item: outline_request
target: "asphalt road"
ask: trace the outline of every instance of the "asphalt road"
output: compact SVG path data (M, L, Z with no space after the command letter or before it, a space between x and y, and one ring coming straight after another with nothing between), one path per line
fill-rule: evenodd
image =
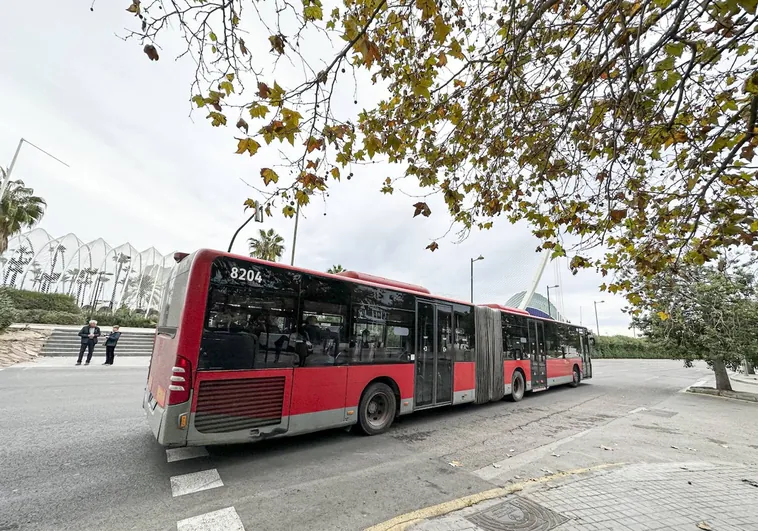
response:
M167 452L155 443L140 408L147 366L84 367L39 365L0 370L0 530L151 530L176 529L178 521L233 506L246 531L261 529L358 530L408 511L485 490L519 477L532 477L545 471L584 466L613 458L644 461L674 459L669 453L696 446L718 454L729 446L733 460L755 461L758 409L754 404L680 393L683 388L712 374L703 365L688 370L675 361L595 360L595 377L576 388L559 388L528 396L518 404L506 402L435 410L401 418L385 436L363 437L336 431L250 445L208 448L207 456L167 463ZM215 469L218 475L217 487L181 496L172 496L172 477Z

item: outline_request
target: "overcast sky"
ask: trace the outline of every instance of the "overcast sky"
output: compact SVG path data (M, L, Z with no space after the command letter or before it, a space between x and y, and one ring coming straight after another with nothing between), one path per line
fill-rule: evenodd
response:
M233 128L211 128L200 113L189 116L189 82L193 65L163 52L160 62L149 62L137 43L121 41L117 36L129 22L125 1L98 2L90 13L90 1L18 1L0 17L0 164L8 166L20 137L26 138L70 164L68 169L25 145L13 173L48 201L48 210L41 226L56 237L72 232L86 242L101 237L114 246L128 241L139 250L154 246L163 253L207 247L225 250L236 227L245 219L241 203L254 193L242 180L257 181L262 160L234 155ZM469 300L469 258L483 255L485 259L475 264L475 302L503 302L530 284L541 256L534 251L539 244L527 227L497 222L492 230L474 234L458 245L453 234L439 241L440 249L432 254L424 246L445 233L449 223L441 200L431 200L432 218L412 217L414 199L400 194L384 196L379 191L387 169L372 167L333 187L326 201L314 200L300 220L295 265L321 270L338 263L347 268L423 285L435 293ZM544 295L546 285L561 284L550 296L570 322L582 322L594 328L593 301L605 300L598 308L601 333L630 334L623 298L599 293L600 276L588 270L572 277L564 259L548 266L537 290ZM234 251L245 253L247 238L263 227L276 229L286 240L285 260L289 262L294 222L279 215L261 225L252 223L239 235Z

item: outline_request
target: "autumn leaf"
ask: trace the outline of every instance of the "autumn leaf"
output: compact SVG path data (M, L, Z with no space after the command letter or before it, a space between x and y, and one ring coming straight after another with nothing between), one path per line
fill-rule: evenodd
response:
M429 206L424 202L418 202L413 205L415 209L413 217L415 217L420 214L425 217L429 217L431 213Z
M426 250L427 249L433 252L437 250L439 246L437 243L438 242L433 242L426 246Z
M158 61L159 59L159 55L155 46L151 44L148 44L144 46L143 50L144 52L148 57L151 61Z
M665 321L670 318L669 317L669 316L666 312L660 311L656 314L660 319L661 321Z
M253 103L249 108L249 113L252 118L265 118L269 111L268 107L257 103Z
M618 223L622 221L627 215L627 210L625 209L615 209L610 212L610 216L613 222Z
M265 185L272 183L277 183L279 178L279 177L275 171L269 168L263 168L260 173Z
M248 127L249 129L248 123L242 118L240 118L236 124L236 127L240 129L244 129L247 134L248 131Z
M294 216L296 212L295 208L290 205L285 205L282 210L284 216L290 218Z
M234 92L234 88L233 84L229 81L224 81L219 84L219 89L222 90L228 95Z
M240 50L243 55L247 55L249 52L249 51L246 46L245 43L244 39L240 38L239 41Z
M322 7L318 5L310 5L304 8L303 14L306 21L323 20L323 14Z
M261 98L266 99L268 99L270 92L268 85L262 82L258 82L258 94Z
M447 59L446 55L442 52L438 55L438 60L437 64L441 67L446 65L447 63Z
M341 179L340 178L340 172L339 168L335 167L333 167L330 172L333 178L334 178L337 180Z
M308 153L310 153L318 149L318 150L322 149L323 145L323 139L318 139L311 137L302 145L305 145Z
M261 145L258 142L251 138L245 138L241 139L238 139L238 147L236 153L239 154L243 154L247 152L251 157L256 154Z
M271 51L279 54L280 55L284 54L285 50L286 38L283 34L276 34L278 35L273 35L269 37L269 41L271 45Z
M136 15L140 14L141 9L140 6L140 0L133 0L131 5L125 10L128 12L133 13Z
M227 119L225 115L219 112L214 111L209 113L210 114L206 117L211 119L211 125L215 127L219 127L219 126L227 124Z
M415 4L418 9L422 11L422 19L427 20L433 17L438 11L437 5L434 0L415 0Z

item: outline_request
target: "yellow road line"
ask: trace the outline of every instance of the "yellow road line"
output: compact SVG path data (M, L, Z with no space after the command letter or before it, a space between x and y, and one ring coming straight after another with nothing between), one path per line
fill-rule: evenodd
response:
M403 531L422 520L440 516L471 506L484 501L508 495L522 490L529 485L544 483L561 478L595 471L623 465L625 463L608 463L591 467L572 470L531 479L504 487L492 489L407 513L365 529L364 531Z

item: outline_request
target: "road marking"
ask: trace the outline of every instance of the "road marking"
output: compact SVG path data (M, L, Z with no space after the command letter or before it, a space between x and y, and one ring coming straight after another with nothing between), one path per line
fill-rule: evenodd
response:
M628 412L629 415L637 413L644 411L647 411L647 408L643 407L638 407Z
M492 489L407 513L365 529L364 531L403 531L422 520L440 516L471 506L484 501L505 496L522 490L531 485L544 483L561 478L624 465L624 463L608 463L595 466L557 473L513 484L506 487Z
M203 445L198 447L188 447L172 449L167 449L166 452L167 462L171 463L172 462L208 456L209 455L207 450Z
M177 531L244 531L244 527L242 522L234 507L229 507L220 510L207 513L182 520L177 522Z
M172 494L175 497L211 489L224 486L216 468L204 471L174 476L170 478Z

